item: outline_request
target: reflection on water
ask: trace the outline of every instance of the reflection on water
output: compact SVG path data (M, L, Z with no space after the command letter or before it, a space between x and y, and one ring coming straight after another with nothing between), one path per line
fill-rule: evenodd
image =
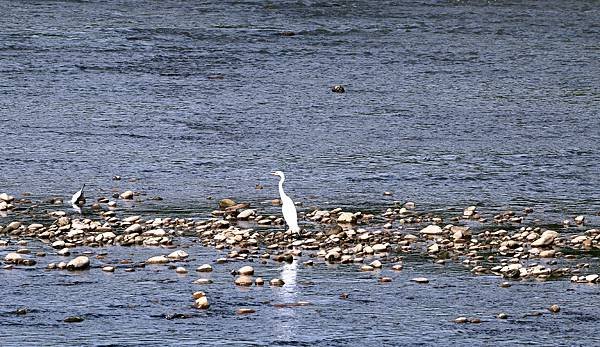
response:
M80 214L82 214L82 208L79 206L75 204L72 204L72 209L76 212Z
M297 260L295 259L291 264L285 263L281 270L280 277L285 283L285 285L277 290L276 294L281 304L282 303L295 303L297 300L297 290L298 290L296 282L297 274ZM275 331L278 339L286 341L293 340L297 332L297 320L295 308L283 308L278 310L279 318L275 322Z

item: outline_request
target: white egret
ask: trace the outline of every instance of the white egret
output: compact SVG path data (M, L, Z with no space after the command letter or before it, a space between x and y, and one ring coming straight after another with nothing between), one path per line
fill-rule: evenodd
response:
M275 171L270 174L280 177L279 186L279 191L280 197L282 204L282 212L284 219L288 226L290 231L294 233L299 233L300 229L297 222L297 213L295 205L291 198L284 193L283 186L285 179L284 173L281 171Z
M81 189L72 196L71 200L71 204L75 206L80 206L84 205L86 201L84 196L84 192L83 191L85 187L85 184L84 184Z

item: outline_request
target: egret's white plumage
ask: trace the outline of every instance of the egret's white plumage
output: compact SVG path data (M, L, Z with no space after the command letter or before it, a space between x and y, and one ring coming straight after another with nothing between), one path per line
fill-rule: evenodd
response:
M83 191L85 187L85 184L84 184L81 189L72 196L71 201L72 205L82 206L86 202Z
M290 197L286 195L283 189L283 185L285 178L283 172L279 171L275 171L270 174L280 177L279 186L279 191L280 197L282 204L282 213L285 220L288 226L290 231L294 233L299 233L300 229L297 222L297 213L296 208L294 203Z

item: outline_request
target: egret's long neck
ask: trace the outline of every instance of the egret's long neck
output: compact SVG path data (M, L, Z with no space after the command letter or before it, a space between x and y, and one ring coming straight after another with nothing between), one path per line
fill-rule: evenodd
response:
M286 196L283 189L283 184L285 180L285 178L286 177L282 176L279 182L279 191L281 199L284 200L282 199Z

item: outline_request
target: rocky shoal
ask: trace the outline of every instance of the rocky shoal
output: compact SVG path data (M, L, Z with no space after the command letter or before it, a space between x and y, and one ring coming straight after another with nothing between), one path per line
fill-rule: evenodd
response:
M4 223L0 225L0 249L17 244L20 248L4 255L5 271L20 266L34 266L41 254L32 254L26 247L28 240L38 240L51 246L58 255L67 257L79 247L105 247L115 245L135 247L177 248L181 236L189 237L204 246L228 251L227 257L217 259L215 263L249 260L287 262L302 258L304 266L309 267L318 262L346 264L358 271L376 271L383 268L401 271L407 258L416 256L440 264L451 262L463 264L474 275L491 274L514 280L568 279L577 283L598 283L600 276L589 271L588 256L600 248L600 229L586 227L586 218L582 215L557 223L546 223L530 218L533 208L527 208L520 212L508 211L488 216L481 214L476 206L470 206L453 213L439 214L418 210L415 202L397 203L378 213L345 211L340 208L325 210L316 208L299 213L303 230L297 235L285 230L284 219L247 204L225 199L218 202L219 207L206 218L146 217L139 215L121 216L128 211L119 207L118 201L100 197L90 208L90 212L83 216L73 214L61 209L41 209L27 215L12 213L33 204L30 200L16 198L4 193L0 195L0 207L5 214ZM46 269L85 270L95 265L86 255L80 255L67 261L47 264ZM188 254L181 249L150 257L145 264L172 264L186 258ZM253 269L249 266L238 269L234 283L239 286L264 285L262 277L253 278ZM194 293L194 305L199 308L209 308L207 296ZM114 196L118 199L133 199L134 193L129 191ZM195 270L199 272L212 272L211 264L204 264ZM267 282L272 286L285 285L281 279L273 278ZM103 265L102 271L115 272L115 266ZM187 268L176 266L176 273L187 273ZM414 278L414 282L426 284L428 278ZM380 277L379 283L391 282L391 277ZM56 207L63 202L53 200ZM252 312L241 310L239 315Z

